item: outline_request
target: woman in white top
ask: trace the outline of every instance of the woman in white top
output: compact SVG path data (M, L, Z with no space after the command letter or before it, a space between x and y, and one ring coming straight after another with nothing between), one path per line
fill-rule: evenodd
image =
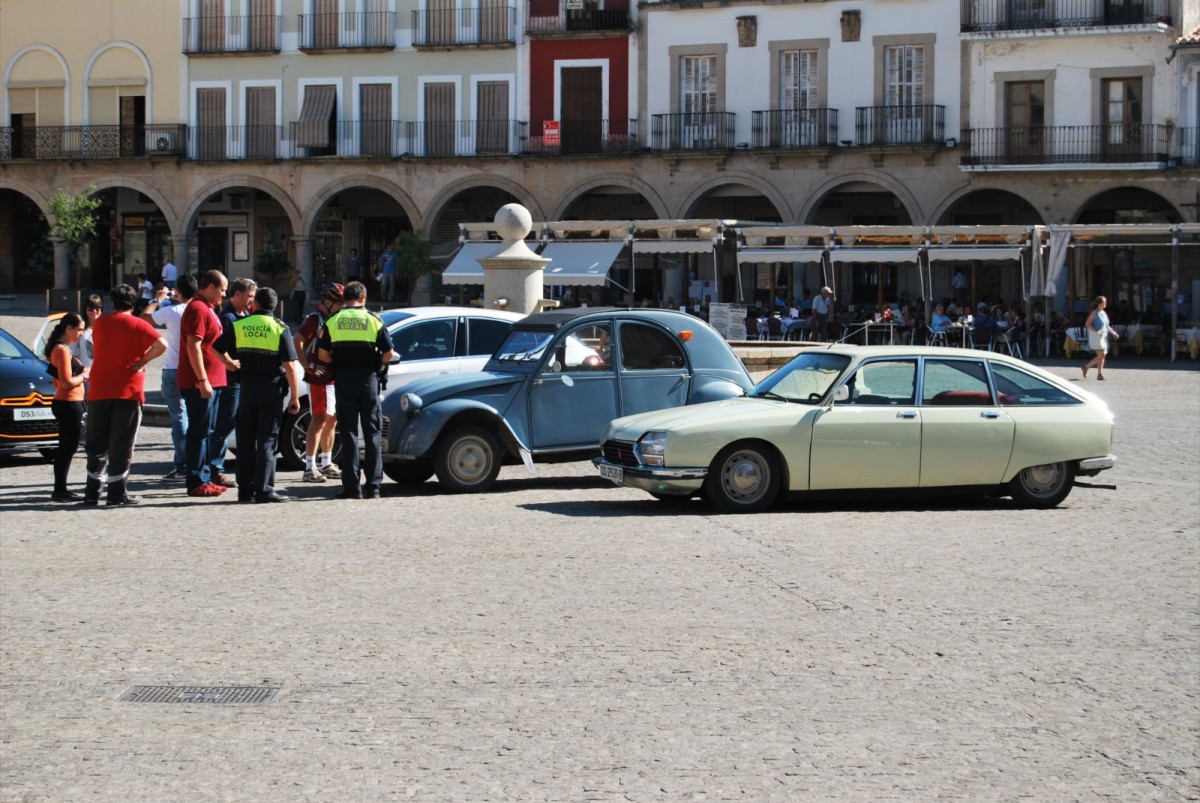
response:
M1091 303L1091 310L1086 320L1085 325L1088 337L1089 349L1095 353L1095 357L1082 367L1083 377L1087 378L1088 368L1097 367L1097 380L1103 380L1107 379L1103 374L1109 338L1118 339L1118 334L1111 327L1105 310L1107 303L1105 296L1099 296Z

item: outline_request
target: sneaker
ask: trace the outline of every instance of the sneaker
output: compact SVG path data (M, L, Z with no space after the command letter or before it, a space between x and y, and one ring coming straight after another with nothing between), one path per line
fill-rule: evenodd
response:
M215 497L220 495L223 491L217 489L217 487L209 483L189 489L187 493L189 497Z
M326 476L315 468L310 470L305 471L302 478L304 482L317 483L324 483L326 480Z
M234 479L220 472L215 472L212 478L212 483L218 486L222 486L226 489L231 488L236 488L237 484Z
M161 482L174 483L179 483L186 482L186 471L180 471L174 469L161 478Z
M323 476L329 479L341 479L342 474L337 466L331 463L331 464L322 468L318 469Z

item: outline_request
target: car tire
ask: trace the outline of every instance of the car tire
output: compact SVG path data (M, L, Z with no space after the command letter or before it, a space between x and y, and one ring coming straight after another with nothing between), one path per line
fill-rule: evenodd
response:
M711 464L705 486L705 493L710 502L723 512L736 513L759 512L768 508L776 499L781 483L781 472L772 450L763 443L744 442L730 445L721 451Z
M389 462L383 464L383 472L391 480L402 485L417 485L423 483L435 474L432 463L426 461L414 462Z
M492 433L480 427L468 426L454 429L441 439L436 451L434 461L435 472L443 489L453 493L484 492L492 486L501 466L501 454L498 442Z
M1075 476L1075 464L1070 462L1059 462L1029 467L1022 470L1009 482L1007 490L1012 499L1023 507L1038 509L1046 509L1055 507L1065 499L1073 487Z
M278 441L279 462L278 467L282 470L296 471L305 469L305 442L307 430L311 419L311 412L307 398L302 398L300 411L295 414L285 413L281 423ZM340 441L335 436L332 455L334 466L339 464L341 448Z

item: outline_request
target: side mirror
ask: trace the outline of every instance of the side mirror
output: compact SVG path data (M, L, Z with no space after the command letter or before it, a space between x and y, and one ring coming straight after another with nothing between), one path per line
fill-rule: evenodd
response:
M401 356L397 353L393 352L393 354L389 361L389 365L395 365L401 363Z
M850 390L848 385L844 384L836 388L833 398L833 403L845 402L849 400L850 396Z

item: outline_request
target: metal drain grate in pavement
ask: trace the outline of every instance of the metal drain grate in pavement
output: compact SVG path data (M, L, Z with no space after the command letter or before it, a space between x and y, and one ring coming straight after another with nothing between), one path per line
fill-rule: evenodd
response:
M242 704L259 704L269 702L280 689L276 687L233 686L133 686L118 700L124 702L183 703Z

